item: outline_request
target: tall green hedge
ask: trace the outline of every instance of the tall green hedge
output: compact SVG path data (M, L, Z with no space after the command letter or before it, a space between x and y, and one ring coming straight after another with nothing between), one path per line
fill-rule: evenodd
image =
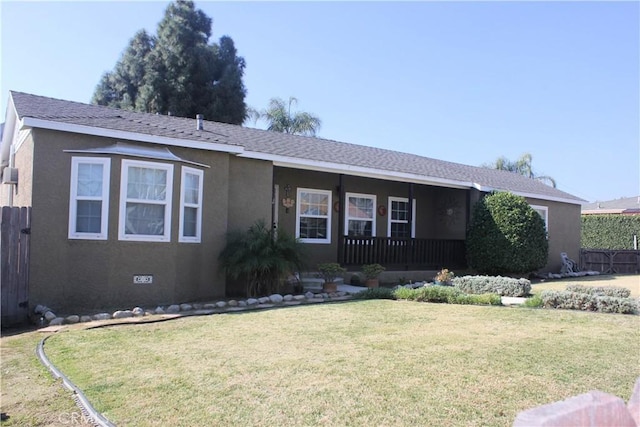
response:
M546 265L548 254L548 244L544 222L539 214L531 208L523 197L505 192L496 192L488 195L478 201L474 207L472 219L467 234L467 253L470 266L481 274L498 275L513 273L527 273L538 270Z
M633 249L633 236L635 234L640 242L640 215L582 215L582 226L581 245L583 248L596 249L610 249L614 250Z

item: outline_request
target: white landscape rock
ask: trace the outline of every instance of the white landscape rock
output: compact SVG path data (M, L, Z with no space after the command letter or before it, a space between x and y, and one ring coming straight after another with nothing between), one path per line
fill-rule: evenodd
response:
M93 320L108 320L112 318L111 314L107 313L100 313L93 316Z
M258 304L259 301L257 299L253 298L249 298L248 300L247 298L246 304L250 306Z
M283 301L283 296L279 294L274 294L268 297L269 301L276 304L278 303L282 303Z
M159 306L154 310L155 315L156 314L165 314L165 311L163 307Z
M117 310L119 311L115 311L112 316L115 319L120 319L133 317L134 313L130 310Z
M216 303L216 307L219 308L223 308L227 306L227 303L224 301L219 301Z
M315 294L311 292L308 292L303 295L308 299L313 299L315 296Z
M182 304L180 304L180 311L191 311L193 308L194 307L190 304L184 303Z
M49 323L57 317L52 311L48 311L44 313L44 317Z
M304 300L306 298L305 295L295 295L294 297L293 295L293 300L300 301Z
M289 294L285 295L284 294L283 299L284 301L288 302L293 300L293 295Z
M265 304L269 302L270 301L269 297L261 297L257 299L260 304Z
M247 302L243 300L239 300L241 301L238 301L238 307L247 307Z
M86 323L91 321L92 320L91 316L85 315L84 315L80 317L80 322L82 323Z
M49 326L58 326L63 324L65 319L61 317L56 317L49 322Z
M229 302L228 300L228 305L231 307L237 307L239 304L237 300L230 300Z
M136 307L132 310L133 316L137 317L141 317L144 316L145 312L144 311L141 307Z
M80 317L77 315L70 315L65 318L65 323L72 324L78 323L80 321Z
M175 305L171 305L166 309L166 313L177 313L180 311L180 307L181 306L173 304Z
M208 304L204 304L203 309L208 310L215 309L217 307L216 304L212 303L206 303Z

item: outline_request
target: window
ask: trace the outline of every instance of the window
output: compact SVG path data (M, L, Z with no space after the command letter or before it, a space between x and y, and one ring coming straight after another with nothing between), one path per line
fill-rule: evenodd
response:
M545 229L548 233L548 207L546 206L534 205L530 205L542 218L544 222L545 226Z
M331 201L332 195L331 191L299 188L297 192L297 215L296 238L299 238L301 242L310 243L331 243Z
M356 236L375 237L375 221L376 217L375 213L376 199L376 195L371 195L351 193L346 193L346 198L347 208L345 218L345 233L350 236Z
M69 220L69 239L85 239L106 240L108 228L109 183L110 173L110 158L72 157Z
M414 198L412 208L412 217L411 232L409 235L409 199L407 198L389 197L388 218L388 237L405 238L415 238L416 206L416 202Z
M167 164L129 160L122 160L120 204L119 239L123 240L144 241L170 241L171 207L173 175L173 165Z
M179 236L179 242L188 242L199 243L201 239L202 196L203 171L186 167L182 167L181 186L180 213Z

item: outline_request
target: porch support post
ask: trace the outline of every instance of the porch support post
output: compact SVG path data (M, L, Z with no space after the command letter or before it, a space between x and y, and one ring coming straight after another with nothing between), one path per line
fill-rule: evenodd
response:
M345 198L344 175L342 174L339 175L338 194L339 201L338 222L338 239L337 262L342 265L344 257L344 223L346 207L345 204Z
M410 260L414 250L415 250L414 243L414 237L412 232L414 225L413 211L414 191L414 183L409 183L408 215L409 235L410 238L408 250L406 251L405 262L405 270L409 270Z

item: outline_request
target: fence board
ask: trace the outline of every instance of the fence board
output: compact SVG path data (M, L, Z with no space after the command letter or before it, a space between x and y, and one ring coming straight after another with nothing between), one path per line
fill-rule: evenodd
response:
M580 256L580 266L581 270L587 270L598 271L605 274L640 274L640 250L616 250L594 249L581 249Z
M0 230L0 260L1 264L0 275L1 307L0 305L1 321L3 327L26 321L28 316L28 297L30 237L31 208L2 207Z

